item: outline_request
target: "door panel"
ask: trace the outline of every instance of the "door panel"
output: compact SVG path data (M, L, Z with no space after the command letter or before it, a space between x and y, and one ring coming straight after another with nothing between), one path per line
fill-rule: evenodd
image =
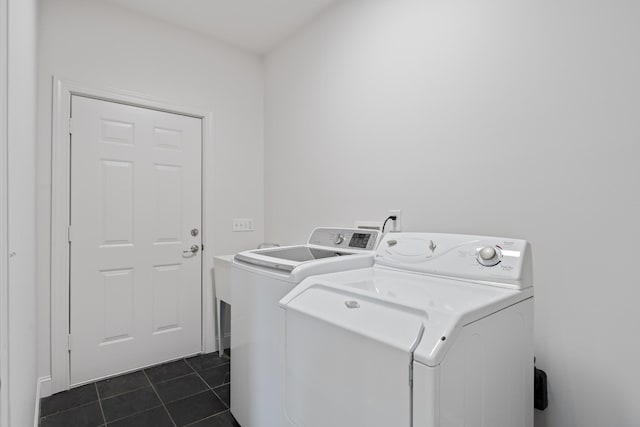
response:
M201 229L201 119L82 97L72 96L73 130L71 152L71 281L70 285L71 381L73 385L199 352L201 348L201 253L185 252L193 245L201 246L201 232L195 237L190 234L191 229Z

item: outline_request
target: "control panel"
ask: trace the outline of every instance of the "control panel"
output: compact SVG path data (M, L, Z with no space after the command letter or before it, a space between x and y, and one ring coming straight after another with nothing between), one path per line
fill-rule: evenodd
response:
M478 248L476 258L479 263L484 266L491 267L496 265L501 262L502 256L502 252L500 246L494 245L496 246L487 246L480 248Z
M358 250L366 250L370 251L375 249L380 235L379 231L373 230L338 228L316 228L312 233L308 241L309 244L327 247Z
M376 252L376 264L433 275L460 279L519 289L533 285L531 251L530 244L525 240L479 236L432 233L392 233L385 235Z

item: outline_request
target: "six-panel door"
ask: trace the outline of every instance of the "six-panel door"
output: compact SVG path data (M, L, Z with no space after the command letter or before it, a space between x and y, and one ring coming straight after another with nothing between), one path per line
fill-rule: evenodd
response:
M70 368L72 385L196 353L201 350L201 165L202 133L200 119L77 96L72 96L71 172L71 199Z

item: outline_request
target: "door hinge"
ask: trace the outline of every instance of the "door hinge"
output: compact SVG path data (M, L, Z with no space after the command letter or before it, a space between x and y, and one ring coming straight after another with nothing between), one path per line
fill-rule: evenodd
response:
M412 388L413 384L413 363L410 363L409 366L409 384Z
M70 334L68 334L68 351L71 352L72 348L72 335Z
M68 227L68 242L71 243L72 239L72 228L70 224Z
M68 127L69 129L69 133L71 136L72 132L72 119L70 116L69 121Z

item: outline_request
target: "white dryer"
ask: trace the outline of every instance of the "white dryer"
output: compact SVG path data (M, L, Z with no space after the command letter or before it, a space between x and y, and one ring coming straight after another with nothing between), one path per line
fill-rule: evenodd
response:
M377 249L374 267L308 278L281 300L283 403L285 426L308 427L533 427L533 297L531 252L529 244L524 240L461 235L422 233L388 233Z
M374 252L380 235L379 231L339 228L318 228L313 231L306 244L248 251L235 255L232 268L231 353L231 411L242 427L279 427L284 425L282 413L279 349L279 301L305 278L314 275L347 270L371 267L374 262Z

